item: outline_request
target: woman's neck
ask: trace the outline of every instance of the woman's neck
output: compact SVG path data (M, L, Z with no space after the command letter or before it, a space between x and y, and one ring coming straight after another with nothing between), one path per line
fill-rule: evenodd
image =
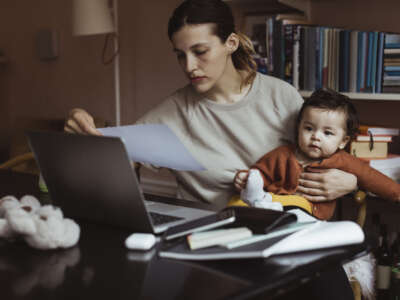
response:
M217 83L211 90L206 93L207 98L218 103L225 104L230 104L235 103L241 100L246 96L250 89L251 84L243 85L243 78L245 77L246 73L238 71L233 65L233 63L227 65L227 67L223 75Z

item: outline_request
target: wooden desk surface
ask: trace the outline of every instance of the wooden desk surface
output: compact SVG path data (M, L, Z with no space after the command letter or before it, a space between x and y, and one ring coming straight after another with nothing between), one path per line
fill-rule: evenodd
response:
M272 257L266 260L262 259L219 261L197 263L184 261L161 259L156 255L157 247L149 252L138 252L127 250L123 243L130 232L102 225L79 222L82 230L80 242L73 248L64 250L41 251L30 248L22 242L12 243L0 240L0 287L2 299L156 299L246 299L261 295L269 299L299 285L303 282L315 276L322 270L334 266L364 250L366 245L361 245ZM28 175L12 174L0 171L0 195L14 194L19 197L27 193L42 197L37 188L37 178Z

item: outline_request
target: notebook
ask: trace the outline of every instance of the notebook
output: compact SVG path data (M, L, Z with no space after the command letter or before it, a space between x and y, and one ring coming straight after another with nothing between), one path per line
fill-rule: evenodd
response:
M150 195L153 201L147 201L140 187L139 182L124 145L121 139L117 137L78 135L57 132L35 131L28 131L27 135L29 143L38 164L54 205L61 207L66 216L125 228L134 232L161 233L170 227L215 213L211 211L174 205L154 201L167 198L162 196ZM158 216L169 221L158 225L152 216Z

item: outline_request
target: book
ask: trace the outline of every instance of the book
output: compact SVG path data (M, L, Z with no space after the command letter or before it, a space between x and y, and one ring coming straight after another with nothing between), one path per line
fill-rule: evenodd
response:
M363 160L368 162L371 167L379 171L394 180L400 183L400 155L396 154L389 153L386 158L375 158L377 157L369 158L360 158Z
M215 260L238 259L261 258L266 258L274 255L314 250L328 248L359 244L364 241L364 234L359 225L351 221L335 221L331 222L323 221L316 221L310 223L305 226L300 226L299 230L281 235L277 235L252 243L230 249L223 246L217 246L195 250L191 250L185 242L170 244L162 244L158 255L165 258L189 260Z
M372 142L374 143L366 142L362 142L354 141L350 143L350 154L351 154L357 157L362 157L366 158L371 157L377 157L382 158L387 157L388 151L388 143L386 142Z
M351 92L356 92L357 90L357 73L358 51L358 31L351 31L350 36L350 44L349 73L349 82L348 87L349 85L348 91Z
M252 232L249 228L245 227L239 227L237 228L218 229L194 233L187 236L187 241L190 249L193 250L200 249L212 246L219 245L223 245L232 242L248 238L252 236Z
M384 64L383 60L384 55L383 53L385 37L385 33L381 32L379 32L378 43L377 65L376 78L375 92L377 93L381 93L382 91L383 64Z
M392 136L398 136L400 131L399 128L385 127L374 126L364 125L360 125L359 129L359 133L362 134L371 134L374 136L385 135L385 136L389 135Z
M370 84L371 82L370 88L370 92L372 93L376 92L376 87L377 81L376 83L377 70L378 58L379 38L379 33L377 32L373 32L372 35L373 42L372 43L372 62L371 69Z
M350 31L348 30L342 30L340 33L340 40L339 67L339 91L342 92L346 92L350 89L348 87L349 77L349 60L350 52L349 54L350 48Z
M360 134L356 136L356 141L363 142L391 142L392 140L392 136L387 136L381 135L377 136L369 135L360 135Z

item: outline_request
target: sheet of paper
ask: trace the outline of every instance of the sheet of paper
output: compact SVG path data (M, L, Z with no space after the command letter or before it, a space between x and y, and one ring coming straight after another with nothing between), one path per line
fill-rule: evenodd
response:
M141 124L115 127L109 127L98 129L104 136L113 136L120 137L124 143L131 160L137 162L148 163L160 167L165 167L178 170L193 171L198 171L205 170L203 166L198 163L173 132L168 126L161 124Z

